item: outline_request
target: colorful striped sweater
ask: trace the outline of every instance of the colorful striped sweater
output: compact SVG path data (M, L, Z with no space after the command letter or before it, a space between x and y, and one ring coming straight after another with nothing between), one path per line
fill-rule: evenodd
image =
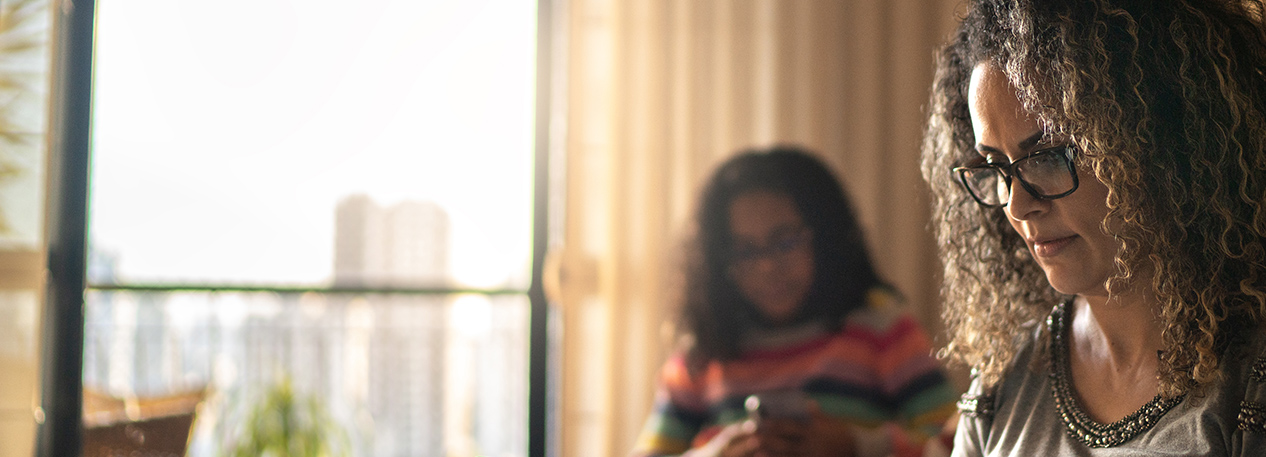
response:
M743 401L750 394L773 390L799 389L809 394L824 413L844 419L866 436L857 440L873 443L869 449L882 455L919 456L927 439L938 434L952 412L958 395L948 381L939 363L932 357L929 340L912 315L900 309L891 294L877 289L868 295L868 306L850 313L841 329L831 334L823 324L813 324L748 336L741 359L723 362L714 361L693 377L687 369L683 353L674 354L662 367L654 408L642 431L632 456L674 456L705 444L725 426L746 419Z

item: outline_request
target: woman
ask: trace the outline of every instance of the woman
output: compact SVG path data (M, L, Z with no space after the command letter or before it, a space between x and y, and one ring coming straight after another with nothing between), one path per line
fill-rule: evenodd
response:
M883 284L872 266L859 225L838 181L823 164L805 151L791 148L743 152L721 165L705 188L697 217L698 233L692 244L694 258L687 270L687 289L679 326L689 342L665 363L653 412L646 424L634 455L747 456L785 455L830 456L917 454L952 412L955 396L916 321L897 307L894 293ZM755 395L772 414L748 422L748 396ZM792 403L777 404L779 392Z
M973 0L954 40L940 55L922 169L935 194L934 215L944 262L945 317L952 337L946 353L976 370L972 386L959 404L962 417L955 440L955 455L1137 455L1163 451L1175 455L1266 455L1266 366L1263 321L1266 314L1266 112L1266 32L1261 1L1095 0Z

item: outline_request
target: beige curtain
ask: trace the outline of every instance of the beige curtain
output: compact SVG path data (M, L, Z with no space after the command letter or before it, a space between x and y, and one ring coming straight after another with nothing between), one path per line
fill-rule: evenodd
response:
M562 240L553 252L554 298L562 314L561 449L563 457L627 455L651 406L656 371L666 355L679 280L675 254L687 233L697 193L714 165L740 148L794 142L820 152L845 183L864 223L880 271L903 292L931 331L939 332L935 251L928 229L928 198L917 167L926 100L933 70L933 50L946 39L960 13L957 0L560 0L562 68L562 130Z

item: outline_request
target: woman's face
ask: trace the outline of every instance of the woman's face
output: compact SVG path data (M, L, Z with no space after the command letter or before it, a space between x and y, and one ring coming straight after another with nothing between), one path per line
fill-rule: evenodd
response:
M814 266L812 240L812 230L805 225L792 199L786 194L767 191L748 191L730 201L729 220L732 242L728 273L742 295L753 304L770 324L783 324L793 321L797 316L814 280Z
M1004 210L1012 227L1024 240L1053 287L1060 293L1107 297L1106 281L1115 272L1114 257L1120 244L1100 228L1108 212L1106 201L1108 190L1089 170L1078 167L1079 186L1071 195L1053 200L1039 200L1026 191L1016 179L1012 179L1010 197ZM968 97L977 150L986 160L996 163L1009 163L1022 158L1035 150L1066 143L1067 138L1046 138L1038 122L1025 111L1007 77L990 62L977 65L972 74Z

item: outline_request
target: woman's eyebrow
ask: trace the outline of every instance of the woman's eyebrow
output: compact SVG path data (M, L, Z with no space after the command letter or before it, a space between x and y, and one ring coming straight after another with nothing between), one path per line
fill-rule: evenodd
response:
M977 143L975 148L977 152L983 155L989 155L996 154L1005 155L1002 151L994 147L981 144Z
M1047 136L1045 131L1038 131L1020 141L1017 145L1020 151L1029 151L1041 143L1043 139ZM1003 151L995 147L977 143L975 147L978 153L983 155L994 154L1006 155Z
M1040 130L1017 144L1022 151L1029 151L1041 143L1043 139L1047 136L1046 132Z

